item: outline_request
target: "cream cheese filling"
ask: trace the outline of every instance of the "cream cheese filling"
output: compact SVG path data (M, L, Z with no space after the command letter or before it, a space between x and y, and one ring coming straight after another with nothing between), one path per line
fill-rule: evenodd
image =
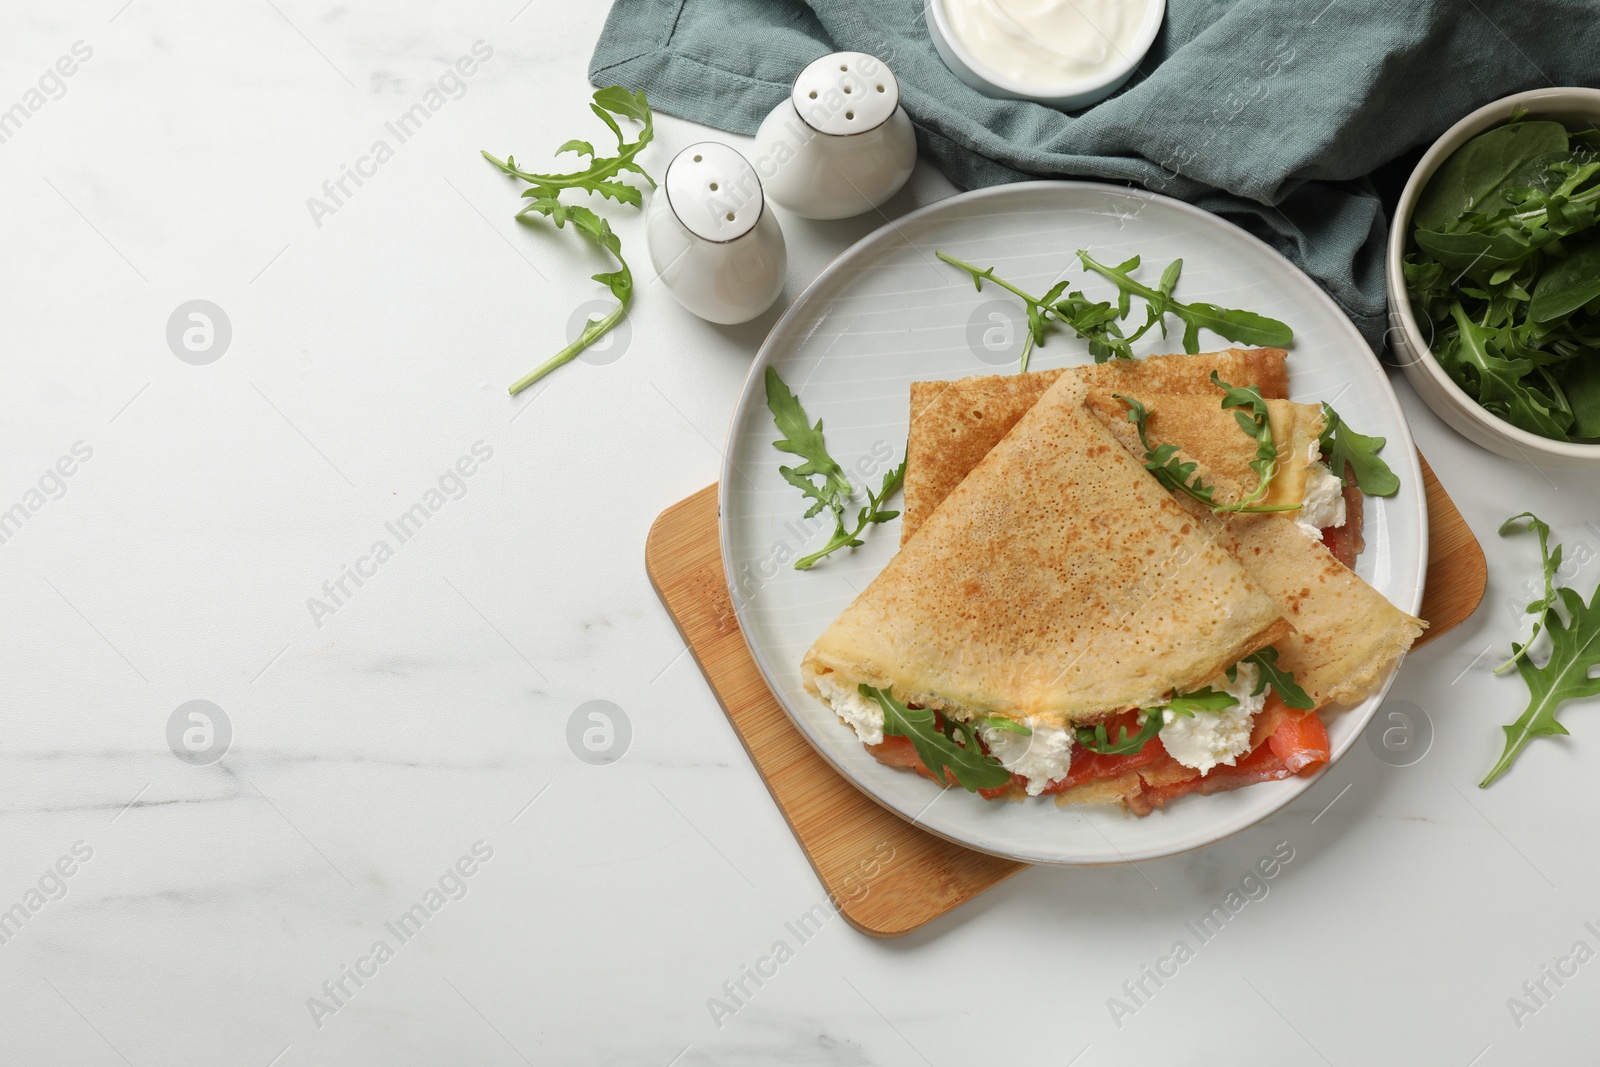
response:
M1188 715L1180 715L1162 708L1163 724L1160 735L1167 752L1179 763L1199 771L1203 776L1218 764L1233 765L1239 756L1249 752L1255 717L1264 705L1268 689L1257 695L1253 693L1259 680L1259 669L1254 663L1242 662L1236 665L1234 681L1228 682L1225 675L1213 681L1212 687L1228 693L1236 699L1237 705L1216 712L1198 711Z
M1343 493L1343 483L1320 458L1319 443L1314 440L1309 446L1306 488L1301 508L1295 514L1296 525L1311 537L1321 540L1323 529L1345 526L1347 516Z
M851 727L862 742L871 745L882 744L884 737L884 720L882 708L875 702L859 693L857 689L840 683L832 672L815 677L820 698L831 707L839 717Z

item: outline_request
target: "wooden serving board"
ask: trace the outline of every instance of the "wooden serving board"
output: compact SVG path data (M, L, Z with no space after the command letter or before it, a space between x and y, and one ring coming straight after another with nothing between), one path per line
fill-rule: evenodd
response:
M653 525L646 543L646 565L653 584L832 901L852 926L873 937L899 937L956 907L1028 866L973 851L937 837L883 808L836 771L812 748L771 693L750 655L730 603L719 547L717 489L713 484L664 511ZM1483 550L1424 459L1423 466L1430 519L1430 556L1421 615L1431 623L1418 645L1455 628L1475 610L1484 595L1487 576Z

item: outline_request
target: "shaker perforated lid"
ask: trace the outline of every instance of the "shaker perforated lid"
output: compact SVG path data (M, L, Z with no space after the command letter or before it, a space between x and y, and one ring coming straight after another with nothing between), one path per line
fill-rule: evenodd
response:
M821 133L840 136L866 132L879 126L889 119L898 106L898 83L888 66L876 57L861 52L840 52L818 59L807 66L796 79L792 93L795 109L806 123Z
M756 226L763 212L764 194L756 171L739 151L724 144L709 141L692 145L682 150L667 167L663 186L673 212L691 233L706 240L724 242L743 236Z

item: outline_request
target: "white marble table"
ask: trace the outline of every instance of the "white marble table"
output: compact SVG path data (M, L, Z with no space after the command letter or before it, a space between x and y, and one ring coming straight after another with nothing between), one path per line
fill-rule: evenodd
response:
M0 1061L25 1065L675 1063L1076 1064L1233 1062L1490 1064L1580 1062L1600 995L1600 962L1554 984L1542 974L1579 941L1599 949L1600 715L1574 707L1569 741L1539 741L1493 791L1474 788L1522 703L1522 683L1489 674L1536 556L1531 539L1502 543L1494 529L1510 513L1533 507L1585 561L1600 544L1596 475L1532 469L1469 447L1397 384L1422 447L1491 555L1490 596L1474 619L1411 659L1393 693L1432 722L1432 749L1412 767L1391 767L1362 744L1290 810L1214 848L1136 868L1028 871L955 914L897 943L871 941L834 919L802 943L785 926L822 900L821 890L645 579L642 542L657 512L715 479L726 421L768 317L741 328L708 327L645 283L620 358L575 364L517 403L503 389L557 345L573 308L601 295L575 237L517 227L514 191L476 155L481 147L540 160L566 138L604 134L587 112L586 61L606 8L547 0L344 6L306 0L23 2L0 15L0 110L23 104L0 145L0 292L5 388L0 395L0 512L14 515L0 549L5 727L0 732ZM589 700L612 701L632 724L625 758L594 766L568 748L568 719ZM872 222L790 225L790 296ZM186 363L168 345L168 318L197 298L219 307L232 336ZM1276 848L1294 858L1217 935L1202 943L1189 929ZM387 130L480 40L493 53L402 142ZM709 1004L781 940L793 953L730 1017ZM923 167L894 213L949 194L943 178ZM655 164L707 131L664 117ZM1507 1001L1542 979L1550 996L1515 1020ZM402 538L389 529L419 501L430 515ZM616 226L642 264L638 216ZM1587 593L1600 569L1587 562L1572 581ZM1193 958L1161 964L1181 938ZM1158 987L1143 967L1177 970Z

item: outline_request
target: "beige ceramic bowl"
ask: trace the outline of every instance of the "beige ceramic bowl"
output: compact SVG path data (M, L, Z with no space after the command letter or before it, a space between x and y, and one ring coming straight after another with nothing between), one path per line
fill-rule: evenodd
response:
M1453 126L1431 146L1413 172L1401 196L1391 228L1387 250L1387 292L1390 311L1389 340L1410 383L1431 409L1453 428L1476 443L1501 455L1549 465L1569 465L1600 461L1600 445L1557 441L1520 429L1482 408L1451 379L1430 352L1428 323L1416 320L1405 285L1402 263L1410 238L1412 210L1430 178L1448 157L1473 137L1507 120L1521 108L1531 115L1585 124L1600 123L1600 90L1574 87L1540 89L1512 95L1480 108Z

